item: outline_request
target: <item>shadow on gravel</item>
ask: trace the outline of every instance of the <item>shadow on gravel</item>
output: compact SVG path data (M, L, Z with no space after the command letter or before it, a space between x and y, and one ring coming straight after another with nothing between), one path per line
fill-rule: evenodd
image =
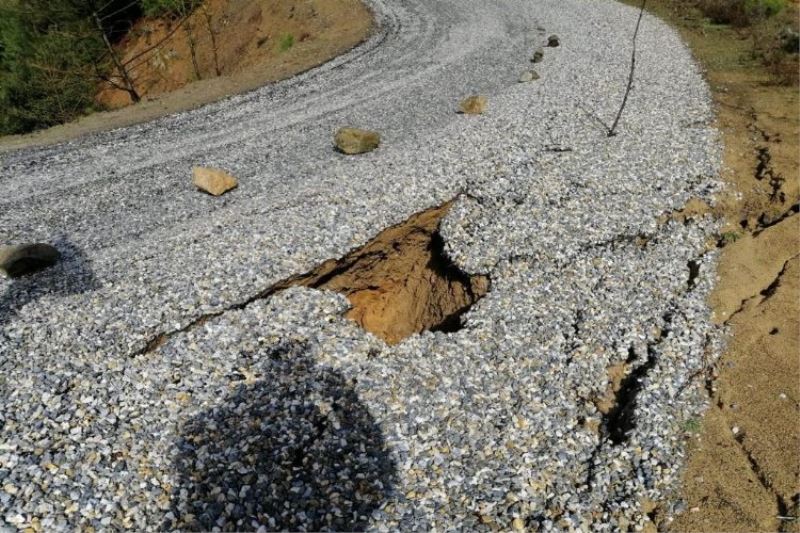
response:
M44 295L58 295L62 296L85 293L96 289L98 285L88 260L82 250L63 235L57 238L52 244L61 254L59 262L51 267L29 275L11 280L11 284L0 298L0 326L4 325L10 321L21 308Z
M327 530L352 531L364 529L371 513L380 506L394 482L396 468L386 449L380 430L346 379L330 368L316 365L306 354L303 345L288 344L271 351L269 364L255 383L240 385L214 408L199 414L185 423L175 459L178 481L173 491L171 508L161 529L206 530L256 530L263 526L269 530L312 531Z

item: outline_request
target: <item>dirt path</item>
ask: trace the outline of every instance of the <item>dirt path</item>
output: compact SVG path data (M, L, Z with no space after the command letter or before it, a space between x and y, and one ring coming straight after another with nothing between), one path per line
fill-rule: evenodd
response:
M725 146L725 180L730 187L715 210L727 222L720 243L719 283L711 300L717 322L729 326L732 337L708 387L712 405L702 421L690 428L691 443L683 490L688 510L671 525L674 531L800 531L798 520L798 478L800 474L799 380L800 326L800 197L798 87L775 85L772 75L753 59L750 36L727 27L707 25L697 14L671 6L669 1L651 2L652 10L676 25L706 70L718 107L718 119ZM797 17L797 5L791 6L793 16Z
M288 78L326 62L361 43L373 29L373 18L368 8L359 0L309 0L299 8L277 0L208 0L205 4L217 30L219 77L212 76L215 68L210 40L206 36L204 14L199 12L192 18L197 49L196 58L202 79L186 84L194 76L186 31L178 31L158 52L145 55L148 61L137 61L136 77L137 89L145 96L139 104L131 106L128 94L120 90L101 91L97 99L105 106L113 110L91 114L73 122L29 134L0 137L0 153L25 147L48 145L74 139L80 136L145 122L167 115L196 108L232 95L247 92L272 82ZM139 22L121 45L125 59L136 57L172 30L166 20L145 20Z

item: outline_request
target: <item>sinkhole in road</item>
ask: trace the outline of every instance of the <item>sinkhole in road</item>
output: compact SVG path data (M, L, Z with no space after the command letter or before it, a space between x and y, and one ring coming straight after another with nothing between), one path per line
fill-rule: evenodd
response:
M462 327L462 317L491 288L488 276L467 274L451 262L445 252L443 239L439 232L441 221L453 205L452 200L444 204L415 214L403 222L382 231L368 243L337 260L328 260L307 274L288 280L283 288L299 286L336 291L346 296L352 307L345 316L391 345L396 344L413 334L428 331L454 332Z

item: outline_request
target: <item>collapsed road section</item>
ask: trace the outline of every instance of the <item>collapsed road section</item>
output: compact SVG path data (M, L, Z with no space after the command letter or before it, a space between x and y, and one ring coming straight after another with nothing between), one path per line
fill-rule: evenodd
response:
M612 138L607 133L629 81L631 39L640 12L612 1L516 0L497 5L477 0L372 0L379 31L359 48L300 76L193 111L47 148L13 152L0 162L0 228L10 241L53 242L62 256L58 265L29 277L0 281L0 520L11 527L49 530L83 528L274 530L589 529L662 527L684 507L676 495L685 444L683 428L706 408L705 377L719 350L719 336L704 302L713 282L717 223L704 217L666 218L692 198L713 202L720 156L709 95L701 74L676 32L645 14L638 33L636 70L624 114ZM345 124L381 132L381 147L357 156L341 155L331 144L332 133ZM188 177L194 165L226 169L238 178L238 186L219 198L196 193ZM457 114L458 101L473 93L487 96L483 114Z

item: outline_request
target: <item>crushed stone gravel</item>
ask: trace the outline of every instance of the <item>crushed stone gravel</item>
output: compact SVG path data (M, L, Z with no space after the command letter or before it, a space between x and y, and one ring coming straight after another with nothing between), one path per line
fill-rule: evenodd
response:
M639 36L635 84L616 137L606 135L627 83L632 30L639 12L611 1L519 0L497 3L474 0L371 0L380 28L364 45L301 76L186 113L56 146L12 152L0 160L0 242L53 242L63 257L58 265L31 278L0 279L0 526L41 531L81 528L272 530L622 529L647 527L657 513L665 520L685 507L676 493L685 446L684 425L706 407L701 370L720 353L720 333L710 322L705 300L713 285L715 254L706 244L718 228L714 220L662 221L692 197L714 199L720 156L709 91L680 36L654 17L645 14ZM492 290L466 316L465 327L456 333L422 333L390 348L342 317L348 302L338 294L296 287L241 306L273 283L360 246L383 228L461 194L441 228L449 257L466 271L490 275ZM384 139L380 149L353 159L335 152L332 133L345 124L378 131ZM195 192L190 177L193 164L221 168L239 177L239 187L219 199ZM595 404L610 386L608 368L626 364L618 411L603 415ZM547 49L536 83L518 84L519 74L554 32L561 46ZM470 94L486 95L492 105L478 118L453 113L460 100Z

